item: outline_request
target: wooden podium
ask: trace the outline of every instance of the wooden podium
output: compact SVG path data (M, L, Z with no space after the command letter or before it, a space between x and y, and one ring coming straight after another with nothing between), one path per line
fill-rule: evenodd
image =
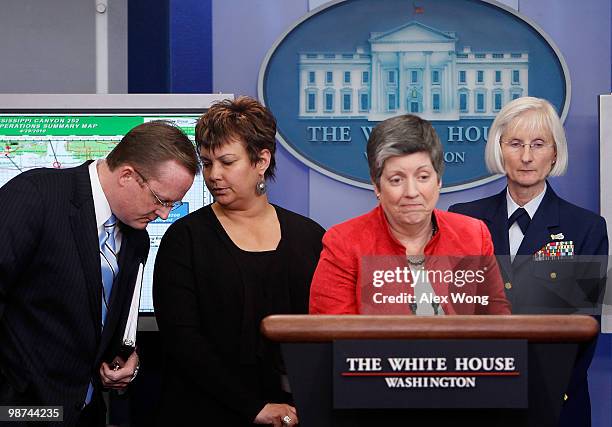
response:
M599 325L592 317L575 315L454 316L424 317L409 316L321 315L274 315L264 319L261 326L262 333L269 339L280 343L301 426L305 427L384 426L529 426L540 427L557 425L566 389L576 357L582 346L588 345L598 335ZM492 346L500 340L526 340L528 347L528 409L438 409L335 409L333 405L333 342L341 340L366 340L490 340Z

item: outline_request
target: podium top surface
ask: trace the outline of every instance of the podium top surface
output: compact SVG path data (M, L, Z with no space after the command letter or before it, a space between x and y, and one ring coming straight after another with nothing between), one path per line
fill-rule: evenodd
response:
M505 316L485 315L455 316L377 316L355 315L273 315L265 318L261 325L261 331L270 340L280 342L326 342L342 339L525 339L531 342L584 342L592 339L599 333L599 324L593 317L582 315L509 315Z

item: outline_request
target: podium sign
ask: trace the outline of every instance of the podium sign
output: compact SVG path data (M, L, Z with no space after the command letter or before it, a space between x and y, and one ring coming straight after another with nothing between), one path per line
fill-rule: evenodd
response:
M526 340L338 340L333 343L333 405L335 409L384 408L491 408L520 409L528 407L528 365Z

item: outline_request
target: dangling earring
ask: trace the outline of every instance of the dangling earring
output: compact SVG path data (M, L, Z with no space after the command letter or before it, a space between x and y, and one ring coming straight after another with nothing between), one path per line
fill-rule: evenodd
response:
M267 186L264 178L262 177L258 183L256 185L256 189L255 187L256 193L256 194L260 196L266 193L267 191Z

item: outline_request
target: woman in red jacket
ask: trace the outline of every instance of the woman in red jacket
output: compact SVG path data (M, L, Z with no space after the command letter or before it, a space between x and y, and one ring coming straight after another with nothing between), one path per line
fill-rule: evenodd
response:
M402 115L383 121L371 133L367 146L367 152L371 178L380 204L370 212L332 227L324 236L322 253L314 275L310 293L310 314L393 314L440 315L465 314L510 314L510 305L506 298L489 231L481 221L461 215L436 210L444 163L442 146L431 124L413 115Z

